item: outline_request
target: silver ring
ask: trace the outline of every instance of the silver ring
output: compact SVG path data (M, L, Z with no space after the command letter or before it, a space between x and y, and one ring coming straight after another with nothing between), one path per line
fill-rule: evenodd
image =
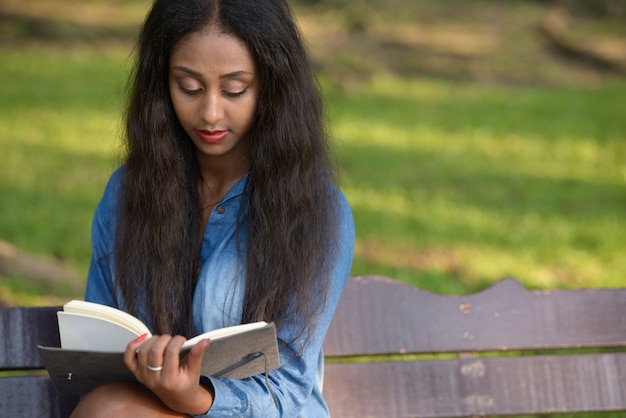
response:
M151 371L161 371L163 368L163 366L159 366L155 367L148 365L147 364L147 369Z

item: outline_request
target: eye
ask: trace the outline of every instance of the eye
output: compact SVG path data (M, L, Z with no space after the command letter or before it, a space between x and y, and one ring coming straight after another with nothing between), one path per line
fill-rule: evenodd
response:
M202 89L201 88L195 89L190 89L186 88L181 85L178 85L179 90L183 93L190 96L194 96L197 95L202 92Z
M232 98L236 98L241 96L247 92L248 90L248 88L243 89L243 90L235 92L231 92L223 90L223 94L227 97Z

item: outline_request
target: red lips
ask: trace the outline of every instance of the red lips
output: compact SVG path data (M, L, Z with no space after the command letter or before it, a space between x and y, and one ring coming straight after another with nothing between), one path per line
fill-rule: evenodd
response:
M213 144L219 143L225 139L229 132L224 130L217 130L213 131L203 130L198 130L197 132L199 137L206 143Z

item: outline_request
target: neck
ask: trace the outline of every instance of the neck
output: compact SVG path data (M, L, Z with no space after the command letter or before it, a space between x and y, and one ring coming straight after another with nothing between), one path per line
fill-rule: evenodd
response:
M199 170L198 189L203 206L213 205L220 201L224 196L250 169L250 164L248 154L244 154L235 159L213 158L205 156L197 156Z

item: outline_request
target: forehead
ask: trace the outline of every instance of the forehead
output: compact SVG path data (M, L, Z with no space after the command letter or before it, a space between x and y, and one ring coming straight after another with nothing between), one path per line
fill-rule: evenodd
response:
M172 66L181 65L189 66L195 70L218 71L223 71L227 72L244 70L250 72L254 72L255 66L253 58L244 43L238 37L212 29L213 30L193 32L183 39L176 45L172 51L170 58L170 62Z

